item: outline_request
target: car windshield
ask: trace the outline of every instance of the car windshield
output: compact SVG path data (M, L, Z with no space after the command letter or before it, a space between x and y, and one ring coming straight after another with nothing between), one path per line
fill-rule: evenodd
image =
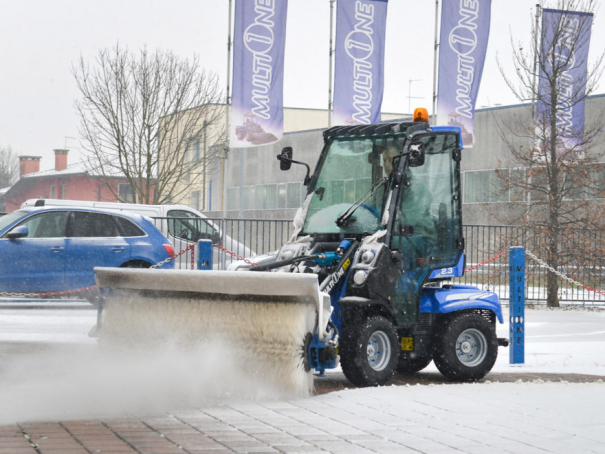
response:
M354 234L373 233L380 228L386 184L381 184L384 178L388 176L392 169L392 158L401 153L406 134L401 133L374 137L337 137L330 143L329 148L319 166L319 174L311 188L312 196L303 229L303 233L339 233ZM337 219L357 202L361 204L346 221L337 225Z
M0 231L4 230L5 228L20 218L26 215L28 213L25 211L18 210L7 214L1 217L0 218Z

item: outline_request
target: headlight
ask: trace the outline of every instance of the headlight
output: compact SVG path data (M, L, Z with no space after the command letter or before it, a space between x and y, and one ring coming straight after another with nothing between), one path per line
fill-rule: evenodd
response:
M373 260L375 256L375 255L374 251L370 250L369 250L362 252L361 261L365 264L370 264Z
M368 274L367 271L361 270L357 270L359 271L356 271L353 277L353 280L356 285L362 285L365 283Z

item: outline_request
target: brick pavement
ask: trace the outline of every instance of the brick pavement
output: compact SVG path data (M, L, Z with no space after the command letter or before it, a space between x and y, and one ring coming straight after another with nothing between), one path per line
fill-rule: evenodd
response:
M442 382L437 374L420 374L414 378L396 377L385 394L383 389L352 390L346 394L331 392L345 386L338 376L317 381L318 396L307 400L226 403L208 408L182 410L174 413L97 421L73 421L22 423L0 426L0 454L82 454L105 453L124 454L279 453L469 453L567 453L572 452L605 453L605 418L601 405L605 405L605 387L602 377L582 375L530 374L490 374L487 381L499 384L487 386L479 384L442 386L435 388L429 385ZM552 391L543 385L550 379L560 392L574 391L574 405L552 398ZM598 406L593 427L575 423L592 405ZM527 398L514 386L520 380L533 382L531 405L525 405ZM562 424L559 416L564 410L570 422Z

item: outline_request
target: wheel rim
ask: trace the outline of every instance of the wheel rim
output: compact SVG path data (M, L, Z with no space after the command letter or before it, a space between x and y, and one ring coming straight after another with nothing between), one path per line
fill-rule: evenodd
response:
M467 329L460 334L456 342L456 354L461 363L469 367L473 367L483 362L487 354L487 340L484 334L480 330L474 329Z
M369 338L367 346L367 360L370 367L376 371L383 371L387 366L391 356L391 344L388 335L383 331L375 331Z

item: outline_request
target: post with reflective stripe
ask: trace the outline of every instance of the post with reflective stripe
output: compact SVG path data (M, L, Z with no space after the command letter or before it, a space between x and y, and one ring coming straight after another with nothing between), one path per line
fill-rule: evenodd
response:
M212 253L213 245L211 240L203 239L198 241L198 270L213 270L212 261Z
M525 328L524 330L525 314L525 249L521 247L511 247L509 257L509 296L510 300L509 315L510 339L510 355L509 364L524 364Z

